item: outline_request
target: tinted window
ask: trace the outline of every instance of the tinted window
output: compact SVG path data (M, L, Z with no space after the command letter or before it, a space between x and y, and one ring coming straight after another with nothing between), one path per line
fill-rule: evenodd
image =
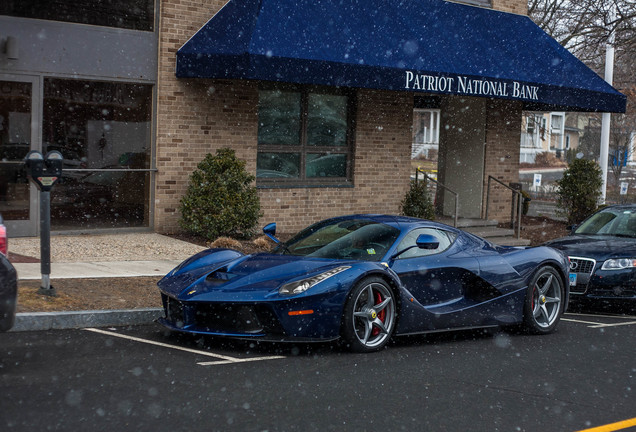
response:
M331 90L320 91L313 88L285 87L278 89L261 89L259 93L257 177L260 185L297 185L348 184L351 179L352 144L351 139L351 102L348 94Z
M51 192L51 224L54 230L132 227L148 226L150 183L152 86L132 83L58 79L44 78L42 145L43 152L57 150L64 156L63 177Z
M393 244L399 234L399 230L391 226L367 220L327 220L311 226L299 233L287 243L278 246L276 252L280 253L320 258L341 259L351 259L365 261L378 261L382 259L386 252Z
M582 223L575 231L576 234L587 234L592 235L596 234L603 235L632 236L636 236L636 210L608 209L608 210L599 212L593 215Z

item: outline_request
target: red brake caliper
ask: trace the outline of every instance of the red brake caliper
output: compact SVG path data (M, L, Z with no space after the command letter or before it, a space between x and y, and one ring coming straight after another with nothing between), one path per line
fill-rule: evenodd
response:
M386 310L384 309L378 313L378 319L384 323L386 315ZM375 296L375 305L380 304L382 301L382 297L380 293L376 291ZM376 327L373 327L372 334L372 336L376 336L380 333L380 329Z

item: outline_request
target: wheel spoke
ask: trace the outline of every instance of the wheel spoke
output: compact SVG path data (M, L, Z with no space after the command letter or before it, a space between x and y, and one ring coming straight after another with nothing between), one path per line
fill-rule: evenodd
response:
M550 287L552 283L553 279L553 275L550 275L548 279L545 284L544 283L542 287L539 287L539 290L540 294L545 295Z
M549 314L545 305L542 305L540 308L540 313L542 316L546 325L549 325Z
M364 321L364 327L365 327L364 331L364 335L362 341L363 344L367 344L367 343L372 332L372 323L367 319L365 320Z
M365 289L365 290L367 297L365 306L368 308L369 308L373 307L374 303L373 292L372 286L370 285L368 285Z
M387 297L385 300L378 304L373 306L373 308L376 312L377 313L381 312L384 309L392 302L392 298L391 297Z
M374 325L379 329L382 334L387 334L388 332L383 322L380 320L376 318L372 323L372 325Z
M560 302L560 298L550 297L546 297L546 303L558 303Z

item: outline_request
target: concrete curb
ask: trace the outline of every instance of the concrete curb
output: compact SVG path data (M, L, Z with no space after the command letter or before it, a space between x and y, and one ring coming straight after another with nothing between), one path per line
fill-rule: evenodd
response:
M10 332L37 331L56 329L67 329L95 327L131 325L149 324L162 315L164 309L158 308L146 308L142 309L114 310L100 310L57 312L43 312L21 313L16 314L14 325Z

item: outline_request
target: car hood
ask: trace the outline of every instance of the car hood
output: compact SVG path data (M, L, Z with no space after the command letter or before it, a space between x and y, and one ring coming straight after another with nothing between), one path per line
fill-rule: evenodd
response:
M329 259L309 258L296 256L262 253L251 255L243 256L215 265L211 265L188 272L179 272L165 277L158 284L161 291L171 296L184 300L191 300L198 301L209 300L207 293L224 294L236 294L237 299L249 300L253 294L259 298L269 295L278 295L278 289L282 284L320 273L342 265L354 265L356 262L336 261Z
M561 250L569 256L576 256L587 257L600 260L617 257L636 256L636 239L603 235L571 235L545 243L545 245Z

